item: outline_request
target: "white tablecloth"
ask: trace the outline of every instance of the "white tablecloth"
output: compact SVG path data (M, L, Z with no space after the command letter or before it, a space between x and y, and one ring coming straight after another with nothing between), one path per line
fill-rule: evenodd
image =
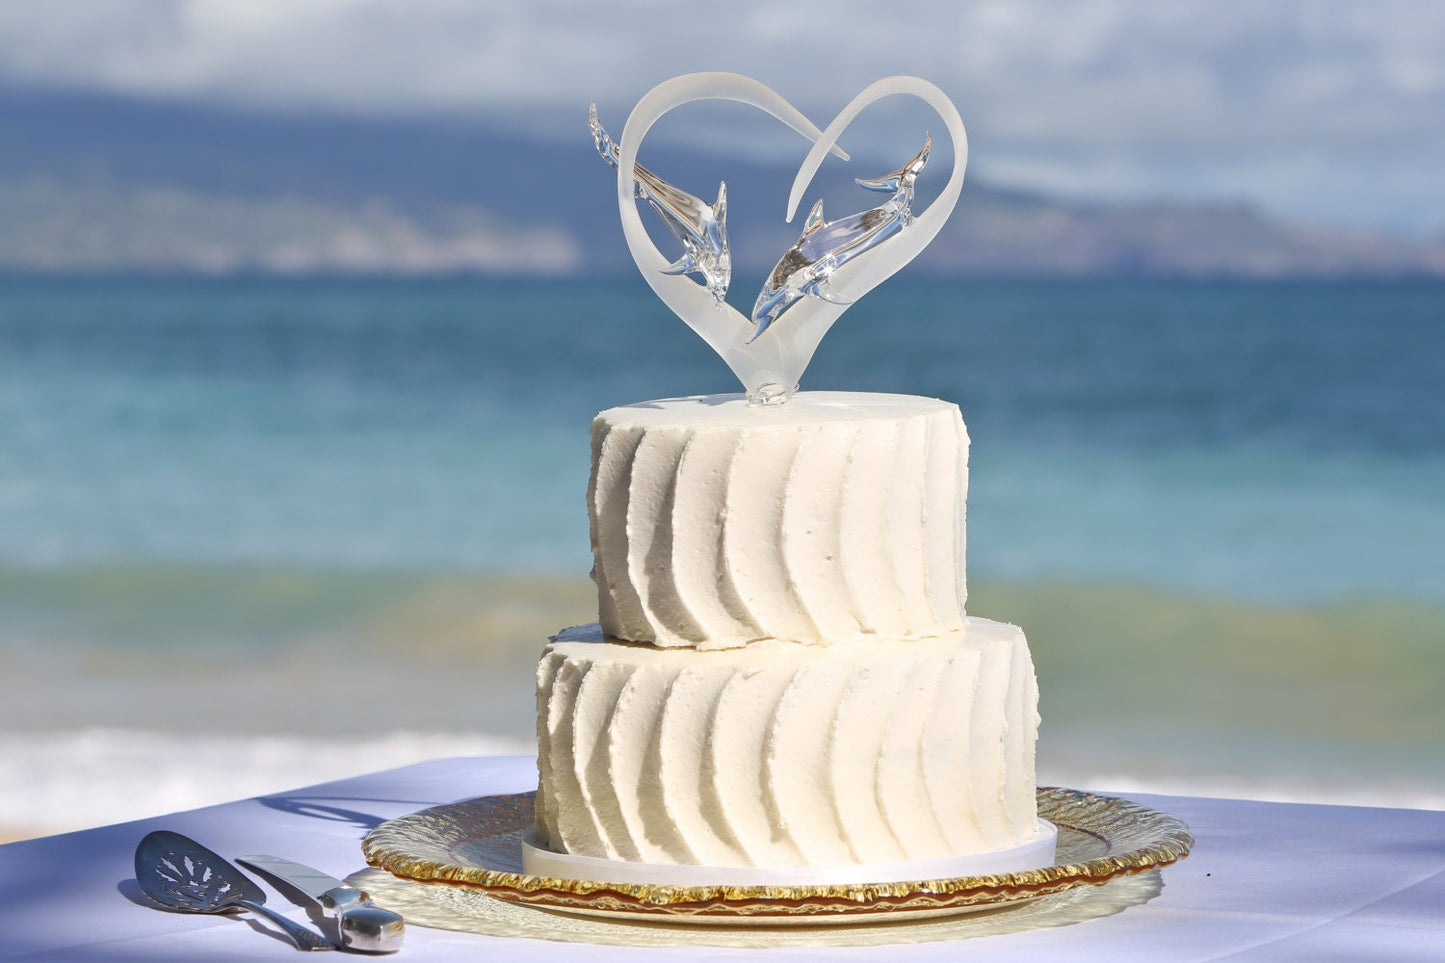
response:
M652 949L590 946L481 936L412 927L398 960L584 960L590 963L688 957L711 960L954 960L965 956L997 963L1018 960L1445 960L1445 812L1283 804L1139 795L1130 798L1187 820L1198 842L1188 860L1163 870L1164 890L1156 899L1112 916L1075 925L950 943L928 943L882 948L736 950L713 947ZM165 828L189 835L225 856L262 851L297 859L341 876L363 868L358 841L378 822L458 798L535 789L535 765L529 757L446 759L205 809L0 847L0 959L65 961L155 961L296 960L296 950L239 918L187 916L149 909L134 882L133 855L136 842L152 829ZM271 905L304 922L307 913L267 887Z

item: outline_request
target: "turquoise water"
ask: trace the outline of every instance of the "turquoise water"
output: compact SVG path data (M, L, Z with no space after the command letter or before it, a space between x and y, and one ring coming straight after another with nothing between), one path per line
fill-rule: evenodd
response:
M598 408L658 396L736 390L728 370L637 281L9 280L0 283L0 567L42 569L101 563L231 563L413 571L584 573L589 566L584 504L590 419ZM969 572L980 578L1116 581L1274 602L1320 601L1368 594L1445 601L1445 283L980 283L909 278L890 283L845 315L822 345L802 387L931 393L960 403L973 438Z

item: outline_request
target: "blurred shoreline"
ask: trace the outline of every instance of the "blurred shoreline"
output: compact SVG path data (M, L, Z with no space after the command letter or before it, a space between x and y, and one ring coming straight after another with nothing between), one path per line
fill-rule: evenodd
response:
M0 666L14 694L0 709L0 838L80 828L263 793L438 756L530 752L533 742L532 669L547 635L595 617L595 592L586 577L362 572L241 566L181 567L108 565L48 571L0 569ZM1092 788L1445 809L1445 712L1433 690L1445 667L1445 605L1374 598L1295 608L1122 585L1011 580L971 585L969 613L1019 623L1029 634L1041 685L1040 783Z

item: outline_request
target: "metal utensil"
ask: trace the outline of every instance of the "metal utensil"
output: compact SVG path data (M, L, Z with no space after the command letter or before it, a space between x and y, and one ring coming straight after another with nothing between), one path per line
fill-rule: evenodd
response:
M333 911L343 946L348 949L373 953L386 953L399 951L404 934L404 922L402 916L372 904L367 893L323 872L293 861L266 855L249 855L236 858L238 863L284 881L313 899L324 909Z
M139 843L135 856L136 879L143 891L157 903L178 911L201 913L227 913L242 909L264 916L282 928L300 950L333 950L336 946L319 935L265 906L265 894L253 881L225 859L183 835L166 831L154 831Z

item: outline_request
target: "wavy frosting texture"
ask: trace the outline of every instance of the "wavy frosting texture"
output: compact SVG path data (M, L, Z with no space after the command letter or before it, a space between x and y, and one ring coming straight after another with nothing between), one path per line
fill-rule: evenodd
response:
M608 409L592 423L593 459L588 498L600 622L607 636L669 647L728 648L768 639L823 644L867 638L910 639L954 632L963 626L966 591L964 557L968 438L957 406L935 399L887 394L808 392L776 408L749 407L740 394L670 399Z
M556 851L622 860L745 867L829 867L963 855L1017 846L1036 830L1034 746L1038 722L1035 677L1024 635L1016 626L968 617L965 630L918 641L870 641L821 647L774 641L707 653L607 641L596 623L563 632L547 647L538 667L539 790L536 810L539 841Z

